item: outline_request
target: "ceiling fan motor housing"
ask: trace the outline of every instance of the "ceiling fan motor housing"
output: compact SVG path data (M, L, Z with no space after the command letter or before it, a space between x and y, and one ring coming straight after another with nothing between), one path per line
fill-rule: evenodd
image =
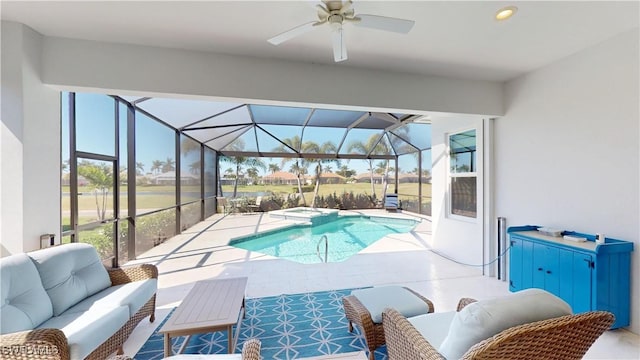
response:
M341 15L337 13L330 15L327 20L330 24L342 24L344 19L345 18Z

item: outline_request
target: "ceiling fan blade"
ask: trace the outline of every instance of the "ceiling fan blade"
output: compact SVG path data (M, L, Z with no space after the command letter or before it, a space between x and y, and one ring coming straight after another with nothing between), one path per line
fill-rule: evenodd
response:
M359 14L356 18L361 20L354 22L354 25L359 26L393 32L400 33L408 33L412 28L416 21L381 16L364 14Z
M332 30L332 41L334 57L335 62L339 62L347 60L347 55L346 44L344 40L344 36L342 27L338 27Z
M351 0L347 0L342 3L342 6L339 12L340 14L344 15L348 12L350 11L353 12L352 6L352 2Z
M309 22L284 32L272 38L268 39L268 42L274 45L278 45L295 37L301 35L314 29L316 22Z

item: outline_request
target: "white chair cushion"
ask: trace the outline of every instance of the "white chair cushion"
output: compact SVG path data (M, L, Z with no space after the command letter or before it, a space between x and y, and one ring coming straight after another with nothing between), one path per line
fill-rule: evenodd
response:
M22 253L0 259L0 320L0 330L2 334L33 329L52 316L52 304L43 286L38 272L33 262L26 254Z
M418 331L435 349L439 348L446 337L448 333L447 332L456 313L454 310L449 312L431 313L412 317L407 319Z
M69 344L71 359L83 359L120 329L129 319L129 311L127 306L120 306L119 307L103 308L95 308L87 312L66 312L43 323L37 328L56 328L62 330L66 336Z
M449 328L447 336L438 350L446 359L459 359L472 346L502 331L515 326L561 316L572 314L571 307L561 299L546 291L539 289L527 289L503 297L479 301L468 305L455 315Z
M68 309L67 312L81 312L88 311L97 307L102 308L111 308L115 306L127 306L129 310L129 316L133 316L156 292L157 288L157 279L147 279L145 280L137 281L121 285L112 286L98 293L91 296Z
M54 316L58 316L72 306L91 295L111 286L111 281L94 247L88 244L78 243L72 243L32 252L27 254L34 262L42 279L42 283L52 302Z
M406 317L410 317L428 313L429 309L428 305L421 299L411 292L400 286L383 286L371 288L361 289L352 291L351 294L356 297L369 312L374 323L382 323L382 313L385 308L393 308Z

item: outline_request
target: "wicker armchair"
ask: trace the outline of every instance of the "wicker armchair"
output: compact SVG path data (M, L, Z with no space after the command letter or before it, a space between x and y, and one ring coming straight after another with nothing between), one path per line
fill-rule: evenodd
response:
M342 299L345 315L348 321L348 332L354 332L353 324L359 326L364 336L365 342L369 351L369 359L374 360L374 350L385 344L385 331L382 323L375 323L371 314L364 305L360 302L356 296L350 295ZM405 287L405 289L412 293L421 300L427 304L429 314L434 312L434 305L430 300L409 288Z
M2 348L1 359L37 359L60 360L70 360L70 355L66 336L60 329L46 328L0 335L0 344ZM122 353L122 346L139 322L149 315L152 323L155 319L155 308L156 294L130 318L126 324L91 353L86 359L104 360L115 352ZM113 286L146 279L159 277L156 266L148 264L121 268L107 269L110 278Z
M613 324L614 320L613 314L602 311L597 311L563 316L512 327L474 345L463 355L462 359L488 360L493 359L555 359L560 360L581 359L597 338ZM418 331L405 317L393 309L386 309L383 313L383 321L388 355L390 360L447 360ZM469 299L463 299L458 306L458 311L475 300Z

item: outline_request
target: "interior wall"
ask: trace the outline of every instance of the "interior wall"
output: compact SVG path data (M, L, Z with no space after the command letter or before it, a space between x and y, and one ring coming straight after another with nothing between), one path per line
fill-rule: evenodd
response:
M14 253L33 250L40 248L40 235L54 233L59 242L60 233L60 104L58 91L42 84L40 77L42 54L42 36L22 24L2 22L2 146L1 201L2 205L0 239L3 256Z
M23 243L17 240L23 238L22 227L15 224L22 224L23 204L22 195L23 191L22 180L23 176L22 165L23 149L22 144L23 136L22 61L22 25L3 22L1 30L1 65L2 86L1 97L0 158L0 233L1 255L5 256L9 254L22 251Z
M639 30L635 29L617 36L607 41L505 84L507 114L495 121L495 197L496 215L506 217L508 226L531 224L589 233L601 232L610 237L635 242L635 249L632 255L632 314L631 331L640 333L640 290L637 276L640 272L640 188L639 63Z
M471 264L481 264L483 260L483 217L484 211L482 199L483 187L483 120L476 118L454 117L432 119L432 208L433 234L430 245L437 252L460 262ZM477 188L478 198L477 217L462 219L458 217L452 218L448 213L447 199L449 195L448 186L448 153L447 134L464 131L476 128L477 140ZM479 267L477 271L481 272L483 268Z

